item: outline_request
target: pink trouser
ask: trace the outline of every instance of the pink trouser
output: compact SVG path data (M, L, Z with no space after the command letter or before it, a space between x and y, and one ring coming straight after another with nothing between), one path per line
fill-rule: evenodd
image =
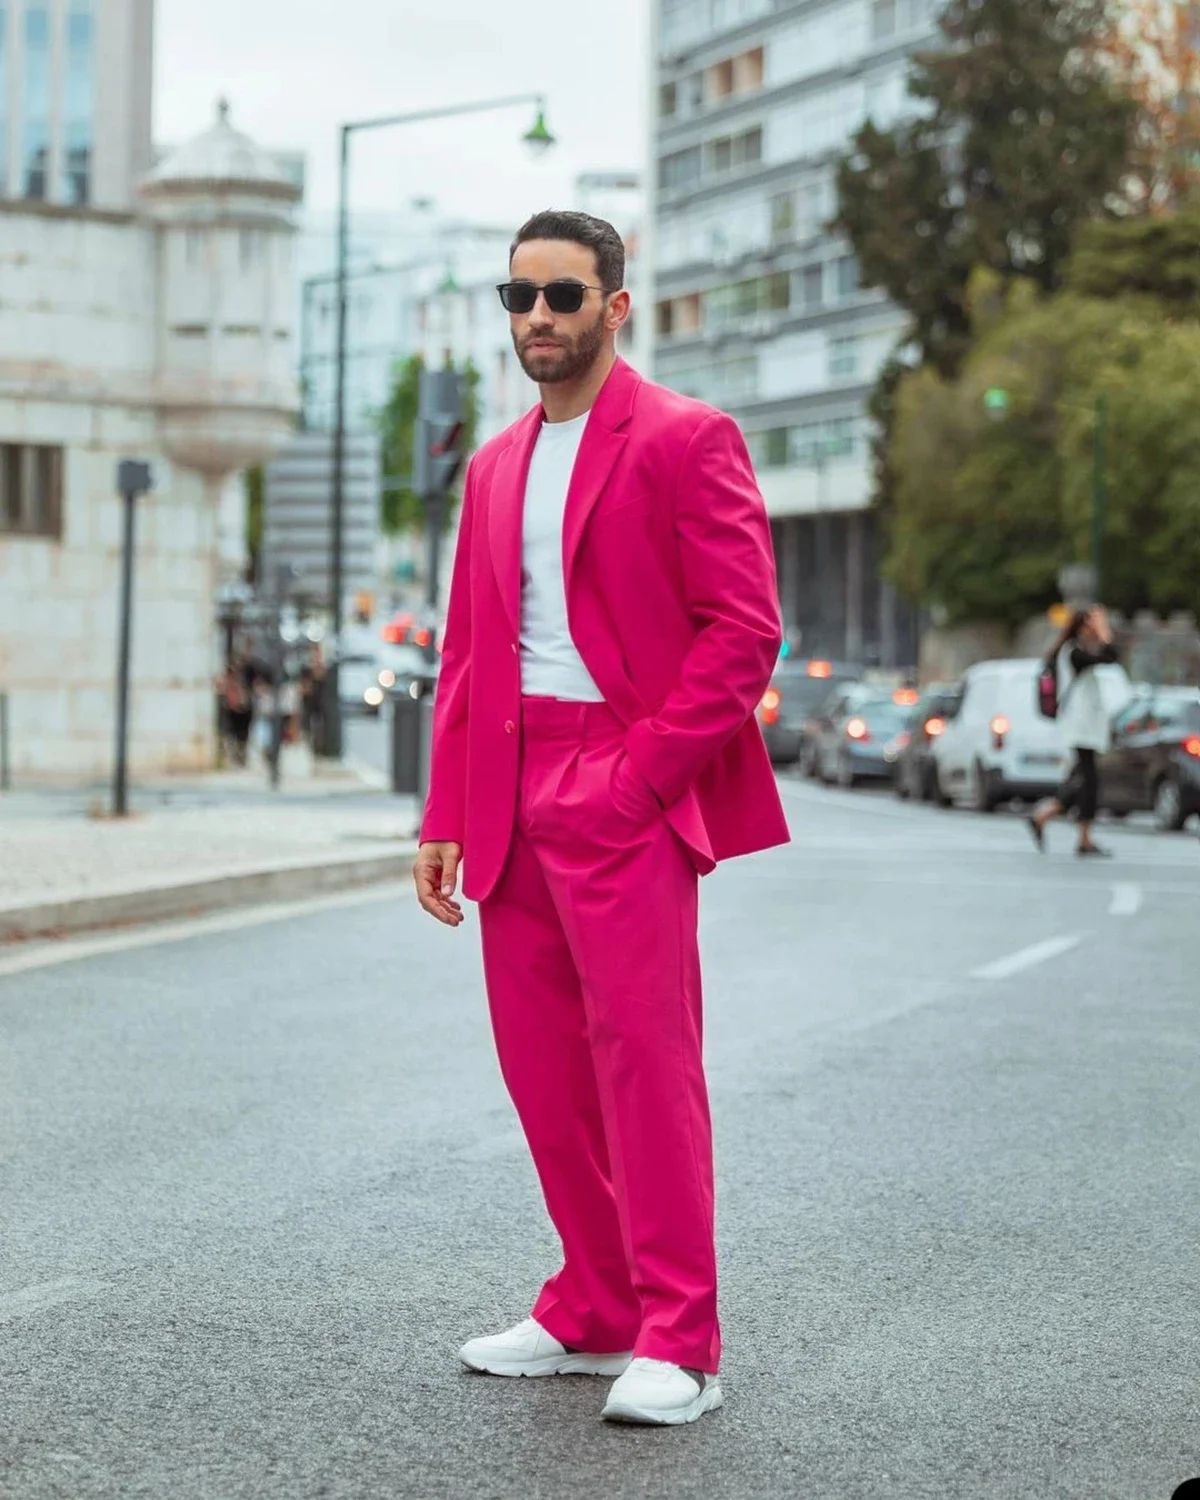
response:
M709 1372L717 1371L720 1346L716 1301L711 1127L702 1061L701 987L697 937L697 874L687 849L669 828L654 794L624 755L622 724L605 704L526 698L522 708L522 769L512 847L501 880L480 907L485 973L500 1066L528 1141L552 1221L561 1237L565 1264L545 1284L532 1311L538 1322L564 1345L592 1352L626 1350Z

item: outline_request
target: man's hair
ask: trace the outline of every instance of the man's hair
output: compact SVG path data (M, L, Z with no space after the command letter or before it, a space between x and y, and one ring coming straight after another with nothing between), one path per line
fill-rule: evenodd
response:
M533 215L519 228L510 248L510 260L520 244L532 240L559 240L577 243L591 249L595 255L599 284L606 292L615 292L623 288L625 269L625 249L622 239L611 223L583 212L546 210Z

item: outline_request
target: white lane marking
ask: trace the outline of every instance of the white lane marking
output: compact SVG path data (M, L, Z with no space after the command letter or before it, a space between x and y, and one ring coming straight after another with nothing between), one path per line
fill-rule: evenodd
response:
M130 950L247 928L317 911L383 900L414 899L411 883L391 881L354 890L287 902L274 903L184 920L164 922L117 934L77 939L61 939L6 954L0 951L0 978L104 954Z
M0 1296L0 1324L47 1310L62 1303L95 1294L105 1289L103 1283L73 1276L33 1285L16 1292Z
M1068 934L1040 942L972 970L971 977L977 979L1002 979L1049 960L1076 947L1082 940L1083 934Z
M1128 916L1136 914L1142 903L1142 893L1139 885L1131 882L1118 882L1113 885L1113 893L1109 911L1110 915Z

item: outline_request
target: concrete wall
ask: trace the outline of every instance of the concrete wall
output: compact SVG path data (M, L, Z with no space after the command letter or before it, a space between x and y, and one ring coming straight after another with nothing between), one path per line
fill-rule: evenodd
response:
M214 755L212 692L218 496L199 475L169 465L158 450L154 410L149 403L154 361L154 231L132 220L15 209L0 212L0 441L54 444L64 447L63 532L59 539L0 534L0 689L9 693L14 778L101 777L111 768L122 505L113 492L116 463L123 457L146 458L154 465L157 489L139 505L133 658L132 767L141 774L210 765Z

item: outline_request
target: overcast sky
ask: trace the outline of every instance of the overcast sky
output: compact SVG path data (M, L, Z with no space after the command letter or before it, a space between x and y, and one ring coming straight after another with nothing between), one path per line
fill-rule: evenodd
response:
M157 0L155 137L170 145L196 134L210 121L218 94L230 97L233 123L270 147L301 149L308 157L308 204L320 210L333 208L337 127L342 121L537 90L548 97L548 122L561 144L539 164L531 164L518 139L533 117L520 108L433 125L409 126L358 136L353 144L352 203L361 209L401 211L414 196L433 196L441 215L513 226L536 208L570 205L572 180L579 170L640 168L645 154L647 0L612 0L586 7L567 0L331 0Z

